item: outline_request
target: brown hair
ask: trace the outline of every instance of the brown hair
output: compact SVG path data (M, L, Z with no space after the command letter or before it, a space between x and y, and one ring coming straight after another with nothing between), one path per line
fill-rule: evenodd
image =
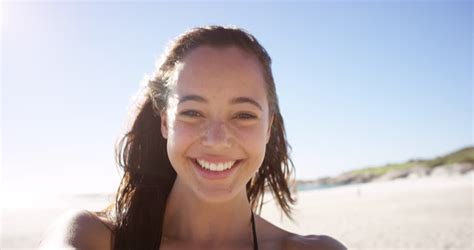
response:
M123 169L124 173L116 197L113 220L116 227L113 233L112 242L113 249L159 249L167 199L177 175L169 161L166 149L166 140L162 137L160 129L161 120L160 112L165 110L169 91L169 87L176 64L181 61L191 51L200 46L224 47L235 46L256 57L261 64L265 80L270 113L273 117L270 139L266 146L266 152L263 162L258 171L248 182L246 186L247 193L252 209L261 212L265 190L269 188L282 211L291 219L291 206L295 201L292 195L288 184L294 168L288 153L289 146L286 139L283 119L280 113L274 82L271 70L271 59L266 51L252 35L241 29L216 26L193 28L178 37L172 44L164 55L156 73L149 81L143 99L131 128L121 139L116 147L116 156L117 164Z

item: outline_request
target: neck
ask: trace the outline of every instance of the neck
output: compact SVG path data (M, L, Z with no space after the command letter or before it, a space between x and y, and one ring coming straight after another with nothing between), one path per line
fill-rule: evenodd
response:
M223 244L249 242L252 236L251 219L251 208L247 198L245 189L229 200L221 202L211 202L203 200L198 196L184 184L180 182L178 176L168 198L164 216L163 231L163 237L169 239L192 243L198 245L216 245Z

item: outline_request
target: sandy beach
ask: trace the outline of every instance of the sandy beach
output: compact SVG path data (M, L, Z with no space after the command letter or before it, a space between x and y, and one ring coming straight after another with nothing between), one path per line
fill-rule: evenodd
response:
M404 179L387 182L381 182L299 192L294 214L294 222L282 217L271 200L266 204L262 213L263 217L287 230L301 234L329 235L341 241L350 249L447 249L474 249L473 236L474 217L473 192L474 174L461 176L415 179ZM1 234L1 249L34 249L48 226L57 216L71 209L82 209L97 210L107 204L111 197L104 195L77 195L63 198L47 207L44 201L41 206L16 208L14 206L2 207Z
M286 229L301 234L324 234L332 236L342 242L350 249L418 249L435 250L461 249L465 250L474 249L473 219L473 189L474 177L472 174L458 177L441 178L407 179L384 182L355 185L323 190L316 190L299 193L299 201L294 216L296 224L286 219L280 220L279 214L274 207L268 205L263 213L264 217Z

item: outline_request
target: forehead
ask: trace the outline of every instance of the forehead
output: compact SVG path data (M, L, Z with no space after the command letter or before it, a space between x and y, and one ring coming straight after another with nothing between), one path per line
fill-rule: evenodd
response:
M245 94L246 90L250 94L260 94L261 91L265 96L265 82L262 67L255 56L237 47L230 47L218 48L206 46L202 46L193 50L187 55L184 58L177 68L176 76L177 92L199 90L207 90L211 92L216 89L229 90L240 92L239 94Z
M261 66L256 57L256 56L242 49L235 46L219 47L201 46L196 48L191 51L183 58L183 62L185 66L191 67L198 70L200 65L205 65L204 68L215 66L217 67L221 66L227 67L230 69L242 68L243 69L253 69L254 73L261 75Z

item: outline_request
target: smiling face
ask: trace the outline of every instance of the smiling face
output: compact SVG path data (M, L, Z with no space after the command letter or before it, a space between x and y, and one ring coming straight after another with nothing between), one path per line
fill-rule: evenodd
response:
M254 56L236 47L215 48L206 46L201 46L191 51L176 68L175 79L170 88L166 111L161 114L162 118L161 130L163 135L167 140L167 150L170 161L177 174L175 185L182 185L186 188L193 191L199 198L210 201L224 201L232 198L241 192L245 192L246 184L260 166L265 156L265 148L270 136L271 117L265 87L265 83L262 71L258 61Z

